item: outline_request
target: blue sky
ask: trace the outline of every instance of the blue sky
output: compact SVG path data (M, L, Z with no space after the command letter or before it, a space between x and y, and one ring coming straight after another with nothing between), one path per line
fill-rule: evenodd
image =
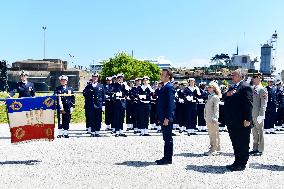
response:
M226 53L231 54L235 53L236 45L239 44L240 53L249 54L260 57L260 44L266 43L276 28L279 34L277 55L277 67L284 69L284 57L284 39L284 21L284 1L278 0L271 1L259 0L240 0L236 1L220 0L202 0L198 1L182 0L103 0L51 0L47 1L31 0L12 0L1 2L0 21L0 59L6 59L11 63L17 60L43 58L43 26L46 26L46 58L59 58L64 60L72 61L76 64L87 66L93 61L97 62L111 57L119 51L134 52L134 58L151 58L164 57L165 61L169 61L175 66L185 66L190 67L208 64L211 57L218 53ZM69 53L75 56L71 60Z

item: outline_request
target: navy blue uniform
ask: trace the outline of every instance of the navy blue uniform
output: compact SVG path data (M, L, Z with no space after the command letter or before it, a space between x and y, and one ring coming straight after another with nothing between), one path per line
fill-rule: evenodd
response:
M88 116L88 123L87 128L91 128L91 132L93 133L95 132L99 132L101 128L102 116L102 106L105 106L105 90L103 85L99 83L98 83L94 85L91 83L92 84L88 84L83 91L83 95L85 98L85 105L86 119Z
M186 98L185 102L186 106L186 110L185 108L186 114L186 118L185 116L186 122L186 128L188 132L193 134L195 129L196 129L197 121L197 99L198 99L200 94L198 94L198 88L196 87L192 90L188 87L187 86L184 90L184 94ZM186 99L189 97L191 97L191 100Z
M154 130L156 125L157 126L158 125L157 112L156 104L157 98L157 93L159 89L156 89L154 93L152 94L151 101L150 116L150 124L153 125L154 125Z
M35 91L34 84L30 82L24 83L21 81L22 82L18 82L17 85L17 91L19 94L19 98L26 97L34 97L35 95Z
M175 97L175 93L173 85L171 83L167 83L166 85L162 87L158 93L157 106L157 113L160 124L161 122L162 127L163 139L165 143L164 146L164 155L163 159L166 160L170 161L172 160L173 152L173 142L172 133L174 117L175 105L174 101ZM165 119L169 119L169 123L167 126L163 125Z
M206 127L206 122L204 118L204 115L205 103L208 99L208 92L205 90L203 90L199 88L200 90L201 95L200 96L198 100L197 107L197 112L198 122L198 126L202 127L204 127L199 129L204 130L205 125Z
M140 105L138 109L138 128L141 129L148 129L148 126L150 114L150 103L152 94L151 87L149 86L145 87L143 84L142 86L138 86L136 92L138 96L139 103Z
M177 116L178 123L180 127L180 131L183 131L183 127L187 126L186 125L186 117L189 116L185 113L187 113L186 108L186 103L185 105L186 97L184 91L184 89L180 89L177 91L176 104L176 109L179 109L175 112L177 112L176 116Z
M136 87L132 87L129 91L129 93L126 103L126 124L127 124L129 128L126 129L128 129L133 128L135 116L135 100L134 96L135 96Z
M75 106L75 98L73 88L71 87L65 86L64 88L62 85L57 87L56 88L54 92L55 95L63 95L61 96L57 96L57 111L58 125L58 129L60 129L69 130L69 126L71 118L71 108L74 108ZM62 123L60 123L60 110L64 110L65 113L62 113ZM63 107L60 107L60 100Z
M128 96L128 92L125 85L123 84L115 83L114 85L113 83L112 93L112 97L114 101L113 106L114 113L113 111L113 113L112 126L115 128L116 134L123 131L123 126L125 114L126 104L126 97Z
M110 126L112 122L113 112L113 99L111 98L112 94L112 90L113 84L107 84L104 86L105 92L105 124L108 126Z
M284 125L284 92L283 88L279 88L278 90L277 88L277 115L276 126L282 126L283 123Z
M267 86L266 89L268 93L268 99L267 106L265 114L264 127L265 131L270 132L274 132L274 125L276 117L276 104L277 106L276 95L277 91L275 87L274 86L272 87Z

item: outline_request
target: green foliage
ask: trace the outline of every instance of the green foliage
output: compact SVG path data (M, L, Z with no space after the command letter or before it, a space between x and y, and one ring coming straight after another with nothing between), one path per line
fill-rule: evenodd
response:
M222 83L224 85L228 87L229 86L229 82L227 80L223 80Z
M266 87L267 85L268 87L268 82L264 81L261 82L262 86Z
M141 61L133 58L129 55L126 53L122 52L115 55L115 57L103 62L102 76L103 78L112 76L121 73L123 73L125 77L125 80L129 80L134 79L138 77L149 76L150 80L155 81L159 80L160 74L160 70L157 65L156 65L152 63Z

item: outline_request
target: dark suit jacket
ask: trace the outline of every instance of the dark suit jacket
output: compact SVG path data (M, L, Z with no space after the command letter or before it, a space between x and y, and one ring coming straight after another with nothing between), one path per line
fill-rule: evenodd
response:
M18 82L17 85L17 91L19 94L19 98L24 97L34 97L35 95L35 91L34 84L30 82L26 82L28 83L26 84L22 82Z
M92 84L88 84L83 91L83 95L85 99L85 109L90 109L94 108L98 109L105 105L105 88L102 84L98 83L97 83L96 87L93 87Z
M252 110L253 104L252 106L253 100L253 91L251 87L247 82L241 81L237 87L234 89L236 89L236 93L231 96L228 96L224 95L224 106L225 118L225 122L228 127L235 128L240 128L244 127L243 124L244 120L246 120L252 122ZM232 90L233 90L233 88L229 88L228 92Z
M175 91L173 85L170 83L168 83L160 89L158 93L157 106L157 111L158 119L162 124L165 118L169 119L170 122L173 122L174 118L175 104L174 99L175 101Z

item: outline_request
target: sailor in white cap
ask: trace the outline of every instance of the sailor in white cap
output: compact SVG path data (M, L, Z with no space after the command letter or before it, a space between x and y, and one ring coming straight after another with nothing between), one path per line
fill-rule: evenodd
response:
M131 89L135 86L134 85L135 80L130 80L128 83L129 88L129 92L126 102L126 123L127 131L133 129L134 117L135 116L133 116L135 112L134 111L134 99L132 97L131 93L133 90Z
M113 104L113 99L111 98L112 94L112 92L111 94L113 84L112 81L112 77L106 77L106 84L104 85L105 93L105 120L106 130L112 130L111 125L112 120ZM114 130L113 131L114 133Z
M100 76L98 73L94 73L93 75L92 73L92 83L88 84L83 91L83 95L85 98L85 109L88 115L89 115L87 129L88 127L88 133L91 133L91 137L101 137L100 133L102 118L102 112L105 108L105 91L104 87L100 82Z
M206 123L204 117L205 102L207 101L209 95L206 89L206 82L200 82L199 87L200 92L201 94L199 98L197 100L197 108L198 126L198 130L204 132L206 132L207 126L206 128Z
M19 94L19 98L26 97L34 97L35 95L35 91L34 84L30 82L28 82L28 80L29 72L23 70L19 72L20 79L21 81L17 83L17 91Z
M138 119L139 111L138 111L140 104L138 99L137 88L141 86L142 78L136 78L135 80L135 84L131 89L129 92L129 96L132 100L133 102L133 108L132 119L134 131L134 134L136 134L142 131L140 130L139 132L138 125Z
M284 123L284 93L282 80L281 82L280 80L276 82L277 90L277 117L276 121L277 120L275 125L276 129L276 131L280 131L282 130L282 126Z
M266 134L276 134L274 128L275 119L276 115L277 101L276 97L277 92L276 88L274 85L274 78L270 77L267 81L268 81L268 85L266 88L268 95L267 107L266 108L264 124L264 130Z
M192 135L196 135L195 128L196 130L197 120L197 100L201 95L199 88L195 86L195 79L193 78L189 78L188 82L189 84L189 86L184 89L184 94L186 98L185 102L186 106L186 115L188 115L186 118L186 127L188 136Z
M152 96L154 92L150 85L149 84L149 79L151 79L147 76L144 76L143 79L143 85L138 87L137 88L138 104L139 104L138 109L138 128L141 129L141 133L140 136L150 136L148 130L148 126L150 114L150 107L151 96Z
M70 121L71 119L71 115L75 106L75 100L74 91L72 87L67 86L68 81L68 77L66 75L62 75L59 77L60 83L61 85L57 87L56 88L54 92L55 95L57 95L57 108L58 128L58 138L64 137L65 138L69 138L69 133L68 133ZM61 124L61 120L62 118L62 122Z
M112 127L116 128L115 129L115 137L120 137L118 136L126 137L126 136L123 131L123 127L125 114L126 104L126 98L128 95L128 85L127 87L123 81L124 77L124 75L122 74L118 74L117 77L117 83L116 83L113 85L112 94L114 100L113 107L114 113L113 111Z

